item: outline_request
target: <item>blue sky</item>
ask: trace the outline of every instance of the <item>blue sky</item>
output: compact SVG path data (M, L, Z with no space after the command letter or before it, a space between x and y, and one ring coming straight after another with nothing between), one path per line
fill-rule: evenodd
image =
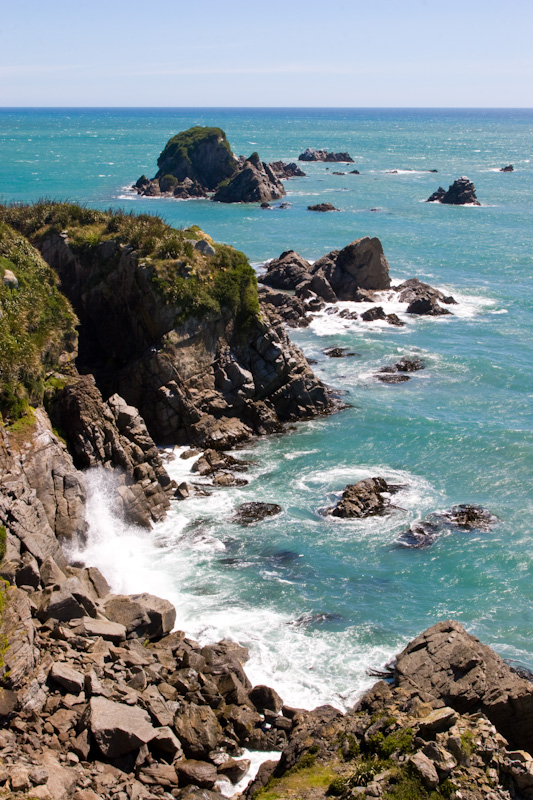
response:
M6 0L0 20L0 106L280 106L533 107L533 0L519 0L334 0L194 0L106 0Z

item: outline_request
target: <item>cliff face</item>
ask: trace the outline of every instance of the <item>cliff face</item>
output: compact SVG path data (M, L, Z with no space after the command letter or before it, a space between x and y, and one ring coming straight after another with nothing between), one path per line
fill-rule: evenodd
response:
M37 242L41 252L60 277L62 288L70 299L81 321L78 364L81 371L93 373L105 397L117 393L140 411L153 438L160 444L190 443L223 448L252 435L273 431L283 422L326 412L331 406L325 387L316 379L300 351L290 342L282 325L265 306L259 314L255 278L248 264L227 262L227 251L221 251L227 265L222 267L217 255L204 254L195 248L191 265L168 259L157 263L115 240L108 240L91 248L72 248L67 234L50 233ZM206 274L209 285L214 286L212 293L200 302L201 286L195 296L187 296L187 281L194 282L195 275Z

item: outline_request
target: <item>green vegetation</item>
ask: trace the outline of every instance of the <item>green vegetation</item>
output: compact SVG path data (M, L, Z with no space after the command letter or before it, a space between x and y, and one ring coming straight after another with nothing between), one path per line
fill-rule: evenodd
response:
M231 148L224 132L221 128L196 126L180 133L170 138L158 159L157 163L158 167L164 166L166 173L173 172L172 166L183 160L192 165L191 158L195 149L203 142L211 140L215 140L232 155ZM159 172L156 177L160 177Z
M461 745L464 752L468 757L474 753L476 748L475 743L475 738L473 732L470 730L465 730L461 735Z
M5 526L0 526L0 564L4 558L6 553L7 539L7 532Z
M171 228L158 216L145 214L137 215L114 210L100 211L72 204L43 201L32 205L0 207L0 219L9 224L36 243L54 233L66 232L70 247L88 267L93 266L91 279L95 284L116 268L124 247L129 247L138 254L139 268L149 270L157 291L170 304L176 306L176 325L191 317L201 318L211 313L225 313L234 318L237 330L244 335L252 320L259 314L256 276L245 255L229 246L213 243L215 256L205 256L194 248L195 242L208 237L196 226L182 230ZM116 242L119 246L107 254L105 260L98 246L110 241Z
M254 800L280 800L290 797L298 798L307 791L316 788L324 789L329 786L334 778L334 772L328 767L320 765L293 771L285 774L282 778L276 779L271 779L265 787L257 792L254 796Z
M347 761L357 758L360 754L360 746L357 740L353 734L347 734L343 731L340 731L338 737L340 745L339 752L340 757Z
M381 732L374 734L370 739L369 744L370 748L378 753L380 757L387 759L395 752L399 752L403 754L409 752L412 748L412 744L414 733L411 728L404 728L393 732L386 736Z
M69 303L59 290L57 276L25 238L0 220L0 413L6 423L13 423L27 414L28 405L42 402L46 371L55 368L64 355L75 351L77 337L75 327L77 321ZM6 269L12 270L18 282L18 286L5 284L2 278Z

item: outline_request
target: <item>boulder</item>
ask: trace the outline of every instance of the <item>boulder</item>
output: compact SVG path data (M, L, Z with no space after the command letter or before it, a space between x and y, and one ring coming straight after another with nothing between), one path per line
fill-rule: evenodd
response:
M461 714L481 711L494 724L499 733L517 746L530 752L533 747L533 683L519 676L492 650L466 631L460 623L448 620L436 624L415 639L398 655L394 668L394 679L398 686L423 692L440 700Z
M141 637L146 636L152 639L159 639L171 631L175 623L176 613L174 606L168 601L147 593L136 595L110 595L104 606L105 613L108 619L113 622L123 624L129 636Z
M445 204L462 205L466 204L475 205L480 205L475 193L475 186L467 177L462 176L451 184L447 191L441 187L428 198L427 202L439 202Z
M187 758L196 759L203 759L207 757L210 751L214 750L219 744L223 736L223 730L214 712L209 706L201 705L191 702L180 706L176 713L173 725Z
M456 304L455 300L452 296L448 296L424 282L422 282L417 278L412 278L393 288L398 294L398 301L410 304L416 299L428 297L433 300L446 304Z
M361 320L368 322L386 319L386 315L382 306L374 306L369 309L361 314Z
M206 789L212 789L217 779L217 768L211 763L204 761L189 759L177 762L176 767L180 783L183 786L191 784Z
M50 678L64 688L69 693L77 695L84 689L85 677L82 673L76 670L64 663L57 662L52 665L49 675Z
M279 713L283 706L283 701L277 692L270 687L263 685L255 685L249 692L249 698L257 710L262 713L267 709Z
M227 183L218 188L212 199L216 202L232 203L241 202L266 202L278 199L285 195L285 190L282 183L276 176L269 166L260 160L258 154L254 153L243 165L241 169L233 175Z
M111 701L103 697L92 697L89 703L88 722L91 734L103 755L109 758L116 758L138 749L149 742L157 735L157 731L152 725L148 714L142 709Z
M384 478L376 477L366 479L346 487L340 500L330 513L334 516L344 518L362 518L384 513L389 503L388 499L383 497L382 493L391 491Z

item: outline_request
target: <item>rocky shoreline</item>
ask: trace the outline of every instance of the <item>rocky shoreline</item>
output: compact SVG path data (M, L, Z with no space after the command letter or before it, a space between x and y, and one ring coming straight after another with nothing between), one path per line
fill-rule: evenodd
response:
M156 799L217 800L248 772L247 750L281 753L280 762L265 762L245 795L250 798L267 785L270 797L381 796L388 800L410 796L467 799L533 797L532 745L533 685L454 622L439 623L406 647L381 680L346 715L329 706L310 711L291 708L268 686L252 686L245 673L246 648L226 641L204 647L175 630L176 611L168 601L149 594L114 595L102 574L91 565L69 564L62 547L86 536L84 468L100 465L118 480L116 503L124 519L147 528L164 517L171 503L187 497L194 488L171 481L156 444L190 444L204 451L195 468L221 486L234 485L243 464L222 451L252 437L277 432L288 422L332 412L337 407L331 393L314 375L302 353L290 341L273 294L291 298L292 313L344 299L371 299L375 291L390 289L389 268L378 239L359 239L311 264L290 250L268 266L267 277L277 291L257 293L254 274L243 255L215 242L197 228L176 232L155 218L127 216L47 203L1 210L0 247L5 268L3 290L16 305L31 283L34 306L39 286L46 288L41 299L62 308L64 329L33 338L31 329L24 330L26 363L35 352L32 375L16 354L9 365L11 382L1 389L3 423L0 427L0 675L0 783L5 795L50 800L151 800ZM378 477L344 497L344 506L381 514L387 483ZM395 288L408 304L422 303L433 314L454 301L415 279ZM237 509L241 525L279 512L279 505L252 503ZM470 510L454 510L456 525L472 524ZM55 291L54 274L71 306ZM77 344L73 337L74 311L79 321Z

